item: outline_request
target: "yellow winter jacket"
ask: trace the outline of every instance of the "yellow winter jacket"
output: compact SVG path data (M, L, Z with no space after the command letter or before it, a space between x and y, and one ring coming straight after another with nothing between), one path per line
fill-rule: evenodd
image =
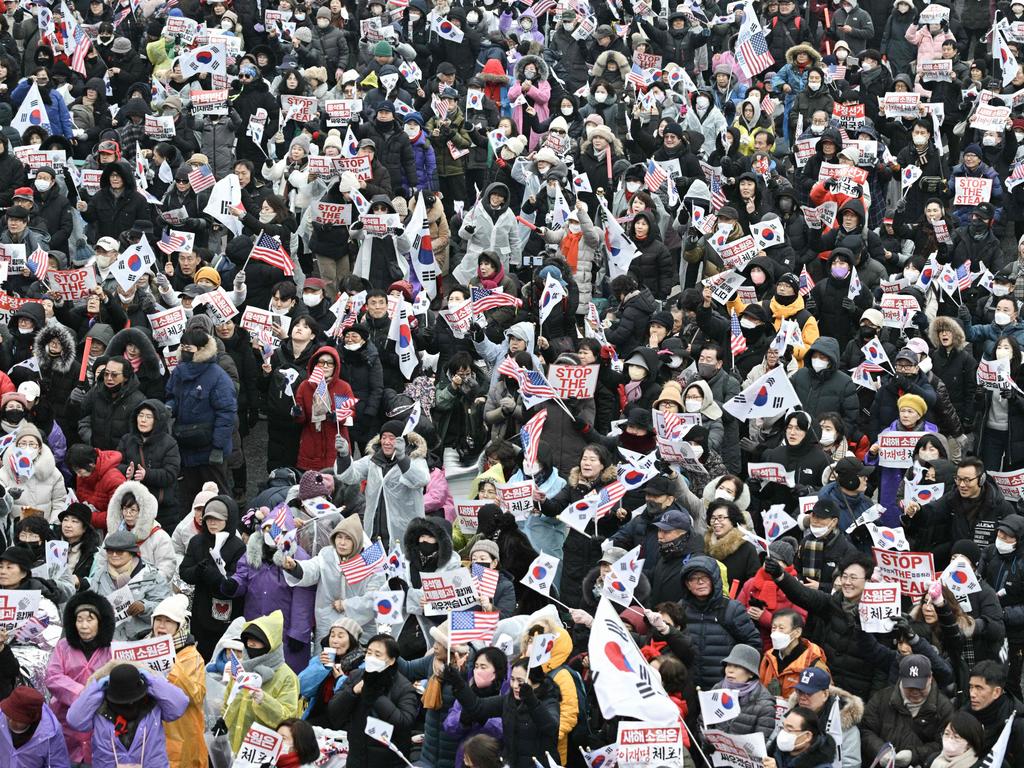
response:
M189 704L183 716L177 720L164 723L167 754L171 768L207 768L208 757L204 736L204 701L206 693L206 672L203 660L194 644L177 651L175 661L168 676L168 681L183 691L189 699Z

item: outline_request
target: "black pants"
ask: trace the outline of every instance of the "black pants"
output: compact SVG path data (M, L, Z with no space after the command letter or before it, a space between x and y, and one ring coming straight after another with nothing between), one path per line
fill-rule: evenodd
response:
M182 504L187 504L189 510L193 500L202 488L204 482L213 482L217 485L219 494L230 494L230 489L227 476L227 468L225 463L221 463L182 468L182 476L178 483L179 497Z
M445 176L439 177L439 184L442 195L442 202L445 215L449 220L454 216L454 205L456 201L464 201L466 194L466 180L464 175L461 174L456 176Z

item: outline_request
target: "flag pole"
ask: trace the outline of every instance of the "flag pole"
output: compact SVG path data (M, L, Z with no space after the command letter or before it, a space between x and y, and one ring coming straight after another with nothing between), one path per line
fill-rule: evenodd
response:
M563 602L554 597L549 594L542 592L527 584L527 586L553 602L558 605L562 607L566 610L571 612L573 609L568 606Z
M447 660L446 665L450 666L451 662L451 648L452 642L451 638L452 626L452 612L453 611L449 610L448 615L448 626L449 633L447 645Z

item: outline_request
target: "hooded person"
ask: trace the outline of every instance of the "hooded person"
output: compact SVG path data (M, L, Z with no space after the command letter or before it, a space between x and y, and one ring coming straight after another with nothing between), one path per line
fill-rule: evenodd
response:
M351 584L342 568L343 563L351 564L359 559L365 548L366 538L358 515L351 515L339 521L330 534L329 541L313 559L301 560L286 556L281 559L285 583L291 587L315 588L315 636L320 638L330 635L330 629L339 618L346 617L354 621L366 632L375 631L374 593L386 588L386 577L381 571Z
M71 761L75 763L92 763L90 733L72 730L66 723L67 712L82 693L91 677L111 660L111 647L115 625L113 608L107 600L94 592L86 590L75 594L64 607L63 616L64 637L58 641L46 669L45 683L50 696L50 706L63 727L64 738Z
M299 715L298 682L296 675L284 661L283 642L283 613L279 610L245 623L240 634L243 650L240 663L245 672L260 675L260 687L256 689L244 688L234 692L238 680L232 680L226 693L223 721L215 725L215 732L223 728L227 731L233 752L237 752L246 734L254 722L273 729L284 719Z
M111 666L107 674L93 679L67 712L68 727L92 733L92 767L97 768L119 768L124 765L157 766L169 764L165 741L161 736L163 723L178 720L188 708L189 699L181 689L158 673L142 669L130 664L121 663Z
M51 708L45 702L41 693L28 686L18 686L0 704L0 764L21 768L59 768L70 765L67 747L60 734L60 723Z
M794 411L786 416L784 426L784 440L782 445L764 452L762 460L778 462L784 465L787 472L793 471L795 479L795 488L777 487L773 484L762 490L762 504L765 508L774 503L795 501L797 496L815 493L822 485L823 473L831 463L819 444L819 430L813 418L805 411Z
M504 269L508 271L510 267L518 267L522 256L523 244L520 240L516 216L511 207L511 198L508 186L497 181L486 188L477 203L464 217L458 236L465 244L465 254L461 262L452 270L452 277L462 284L468 284L474 275L479 255L486 250L496 253Z
M363 632L361 626L352 618L342 616L333 622L327 635L320 639L321 653L312 657L308 665L298 676L300 695L307 705L302 717L312 725L322 727L330 727L328 718L327 705L344 684L350 674L363 663L365 652L358 642Z
M79 369L75 368L76 358L76 337L68 327L58 323L44 325L34 336L33 345L33 357L38 367L41 398L48 403L53 417L60 426L65 435L74 435L75 421L72 415L73 409L70 400L71 394L77 383L77 376L70 373Z
M36 510L49 522L56 522L58 511L66 507L66 493L64 477L58 468L53 453L36 426L26 421L21 423L14 435L12 445L5 451L3 464L0 468L0 481L6 489L18 489L14 502L15 516L21 517L28 510ZM27 458L32 465L29 471L16 469L16 463Z
M206 768L208 756L204 736L204 707L206 695L206 673L204 661L196 647L195 639L190 633L189 612L189 601L186 595L175 594L162 601L153 612L153 637L170 636L173 640L175 651L174 661L168 673L167 680L185 693L188 698L188 707L180 718L164 724L167 754L172 768Z
M142 483L135 481L125 481L114 491L107 508L107 529L111 531L127 531L133 535L137 543L140 558L146 563L155 567L169 583L178 572L178 562L170 536L156 521L158 503L156 499ZM102 554L97 560L100 568L105 566Z
M386 541L402 539L412 520L423 515L423 492L429 480L430 471L426 461L427 448L425 440L413 431L403 436L405 423L393 420L385 422L376 436L367 443L366 455L351 463L346 451L347 443L339 443L339 465L348 464L338 479L343 484L364 484L365 506L364 528L368 536Z
M857 386L840 365L840 345L834 337L820 336L809 347L804 367L796 371L790 378L794 389L805 411L816 419L821 414L831 412L839 413L849 429L855 429L860 422L860 404ZM849 436L854 439L857 432L851 432Z
M183 581L194 586L191 623L200 653L206 658L211 655L215 644L233 618L242 611L240 603L229 591L222 589L225 573L228 579L233 574L246 548L237 534L238 506L230 496L219 495L207 500L203 508L200 531L189 541L178 571ZM216 558L213 553L215 549L218 554Z
M161 399L147 399L138 405L132 414L128 432L120 438L117 449L121 456L119 468L127 479L143 483L158 503L157 520L165 530L176 532L176 522L180 515L177 502L177 480L180 473L181 461L178 443L170 434L170 413Z

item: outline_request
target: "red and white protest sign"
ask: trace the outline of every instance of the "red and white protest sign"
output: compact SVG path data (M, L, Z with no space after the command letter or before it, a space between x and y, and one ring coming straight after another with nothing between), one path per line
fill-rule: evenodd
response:
M275 315L267 310L251 306L244 309L240 322L240 326L255 336L261 329L267 329L273 332L276 327L282 327L282 320L289 320L288 326L291 322L287 317L279 315Z
M912 92L890 92L885 94L881 105L886 117L891 118L916 118L919 114L920 95Z
M929 60L921 62L918 66L918 72L923 82L948 81L952 79L953 73L952 60L942 59L937 60Z
M988 390L995 391L999 391L1004 383L1009 382L1009 361L1001 360L983 360L979 362L976 375L977 384Z
M350 158L342 157L334 157L333 161L339 173L347 171L354 173L362 181L368 181L372 179L372 171L369 157L362 155Z
M112 659L121 660L128 662L144 664L152 671L166 677L172 668L176 655L173 638L170 634L129 642L123 641L112 641L111 646Z
M311 122L317 115L317 97L286 94L281 96L281 105L282 125L287 119L299 122Z
M865 122L865 104L860 104L846 105L836 102L833 106L833 116L838 122L841 128L850 129L856 129Z
M902 329L920 308L915 296L884 293L881 298L880 306L883 316L883 326Z
M892 625L890 619L900 616L901 599L900 584L893 582L869 582L865 583L864 589L858 606L861 627L865 632L878 633L885 633L891 631Z
M325 110L327 117L327 125L330 127L344 126L354 118L358 118L362 108L362 99L331 99L325 101Z
M727 266L732 269L738 270L743 268L756 254L757 250L755 242L751 236L747 235L734 241L730 242L718 249L719 255Z
M787 487L794 487L794 480L791 474L787 472L785 468L781 463L773 462L755 462L748 464L748 473L751 479L756 479L765 483L769 482L778 483Z
M750 735L730 734L714 729L704 729L704 739L714 748L713 765L728 768L763 768L763 760L767 755L764 736L761 732Z
M213 317L215 324L223 324L238 314L238 310L227 293L222 287L218 287L217 289L202 295L193 302L194 307L199 303L207 305L208 309L207 312Z
M1020 499L1024 498L1024 469L1014 471L1004 472L989 471L988 473L1003 494L1004 498L1012 503L1016 503Z
M794 144L794 153L797 166L801 168L805 165L810 158L814 157L817 145L821 137L815 136L809 138L796 140Z
M878 464L883 467L904 468L909 467L912 463L913 450L920 438L929 433L916 431L893 431L884 431L878 435Z
M590 366L554 364L549 367L548 380L551 385L556 391L558 397L562 399L584 399L593 397L596 387L599 370L599 366L595 364Z
M68 270L52 270L47 273L47 280L52 292L65 300L77 300L85 297L97 286L94 269L88 267Z
M41 600L41 592L37 590L0 590L0 630L6 631L10 636L34 614Z
M667 764L681 764L683 758L682 725L660 725L656 723L633 721L620 721L618 725L618 765L622 768Z
M283 747L283 738L275 731L258 723L254 722L245 736L232 764L232 768L258 768L266 764L275 765Z
M439 315L447 322L452 331L455 338L463 339L469 330L471 325L473 315L472 310L472 302L468 299L448 309L439 311Z
M13 148L16 157L28 168L33 171L43 166L50 166L59 171L67 165L66 154L65 150L39 150L36 145L28 145Z
M185 309L180 306L147 315L151 327L154 341L157 346L173 346L178 344L186 326L188 318Z
M352 223L352 204L344 203L328 203L319 201L314 205L313 222L317 224L333 226L348 225Z
M508 483L497 486L498 500L502 511L514 515L516 519L520 521L525 520L532 511L534 507L533 495L535 487L533 480L527 480L514 483Z
M486 499L482 500L456 499L454 502L456 519L455 520L463 534L472 534L477 532L478 526L478 515L480 507L494 502Z
M955 177L954 182L954 206L975 206L989 201L991 197L993 184L991 179L975 177Z
M1006 125L1011 112L1011 107L995 106L987 104L980 104L970 118L969 123L972 128L982 131L996 131L1001 132L1006 130Z
M220 115L227 114L228 109L227 107L228 89L213 89L211 90L199 90L193 91L190 95L192 111L194 115L204 114L215 115Z
M917 598L925 594L935 576L934 559L932 553L892 551L874 547L872 549L878 573L888 582L896 582L900 585L901 593L912 598Z
M445 615L453 611L464 610L478 604L475 582L469 570L465 567L447 571L421 574L421 581L423 597L426 601L424 612L427 616Z

